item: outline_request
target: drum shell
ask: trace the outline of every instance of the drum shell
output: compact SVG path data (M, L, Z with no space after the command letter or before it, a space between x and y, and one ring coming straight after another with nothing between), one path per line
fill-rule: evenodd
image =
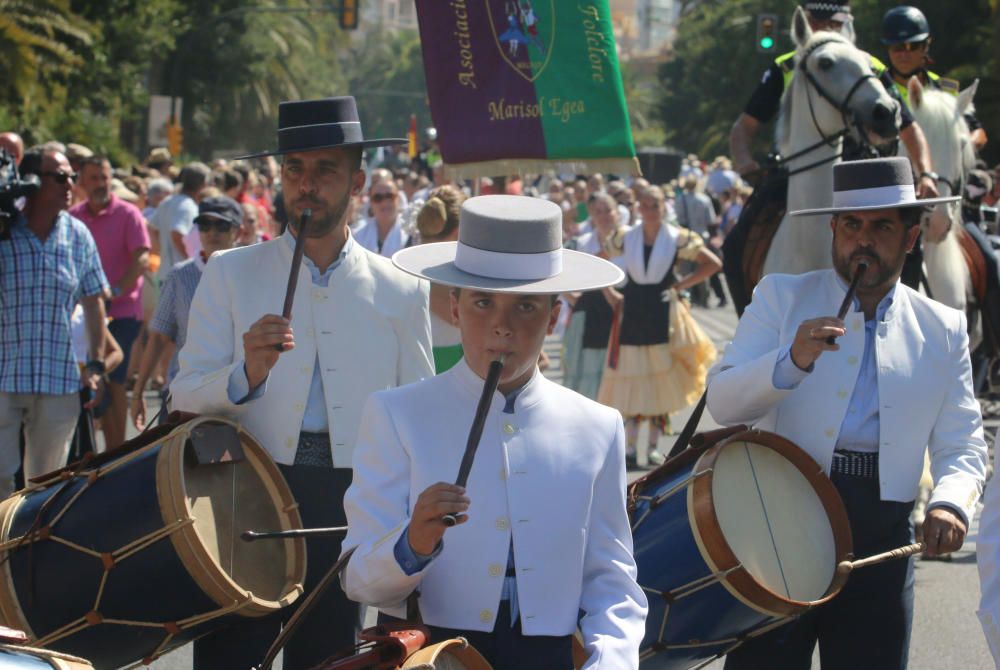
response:
M116 551L169 525L179 523L180 529L117 561L106 573L103 559L51 540L39 541L11 551L3 568L0 589L0 613L8 624L26 630L33 640L40 640L96 609L103 620L45 645L50 648L91 659L98 668L124 666L181 645L219 627L248 616L264 616L295 600L301 589L305 571L305 552L303 540L290 540L293 557L286 568L288 583L298 585L274 603L247 594L240 600L217 588L220 577L211 570L211 556L198 545L205 543L189 521L193 516L185 497L185 482L180 473L191 466L190 446L183 434L128 454L89 484L86 476L18 495L0 504L3 540L19 537L29 529L46 500L58 494L58 503L43 516L43 527L70 500L52 535L90 550L103 553ZM175 628L169 625L231 608L240 601L244 606L200 623ZM269 462L277 485L288 495L284 505L295 507L278 470ZM292 527L302 527L294 508L288 518ZM159 623L167 626L137 625L123 622ZM196 467L227 468L227 463ZM228 499L219 504L233 507Z
M640 649L641 667L645 670L686 668L733 649L741 635L779 624L835 596L844 580L831 574L831 586L823 598L808 603L787 600L754 582L744 570L730 570L727 583L711 577L718 571L730 569L739 562L727 559L723 537L721 552L712 522L711 480L713 467L722 449L729 443L745 440L773 449L791 461L816 486L832 525L838 561L850 557L850 532L843 506L831 482L821 474L821 469L799 448L779 436L758 431L748 431L733 436L713 448L686 452L634 484L630 493L633 540L639 583L647 593L649 604L645 636ZM689 595L668 601L662 594L682 591L690 586ZM659 505L652 505L650 499L669 494ZM713 640L719 643L699 646Z

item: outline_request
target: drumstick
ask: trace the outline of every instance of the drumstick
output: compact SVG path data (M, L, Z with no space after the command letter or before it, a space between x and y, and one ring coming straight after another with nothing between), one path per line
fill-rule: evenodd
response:
M506 356L506 354L501 354L498 358L491 362L468 438L466 447L455 486L465 487L484 427L493 396L496 391ZM442 522L449 527L456 525L458 519L456 515L447 514L442 517Z
M837 319L843 320L851 306L857 290L857 286L862 276L869 266L866 262L861 261L856 268L855 273L852 279L847 292L838 311ZM836 338L832 335L827 338L827 344L835 344Z
M265 531L261 532L249 530L245 531L241 534L241 539L246 542L250 542L262 539L281 539L303 537L312 537L333 535L345 533L349 530L347 526L340 527L315 528L303 529L297 529L278 531Z
M296 239L282 313L283 319L290 320L296 287L304 251L305 229L312 215L311 209L307 208L302 211L297 231ZM285 351L280 343L273 346L278 352Z
M855 569L866 567L895 559L908 557L915 554L923 552L926 548L926 544L922 542L908 545L889 551L874 555L863 559L852 561L845 560L839 563L837 567L837 572L842 573L849 573Z

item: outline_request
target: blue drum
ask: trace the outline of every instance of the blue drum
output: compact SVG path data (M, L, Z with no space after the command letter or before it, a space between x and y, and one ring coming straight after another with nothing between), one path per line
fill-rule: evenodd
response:
M0 624L25 631L31 645L85 657L98 668L117 668L154 658L201 635L244 617L262 617L294 601L301 593L305 575L305 545L302 539L246 543L238 538L244 529L298 529L302 525L294 499L276 465L251 436L226 419L202 417L162 431L109 456L98 456L89 466L51 475L0 503Z
M850 529L842 500L820 466L805 452L777 434L745 430L708 449L687 450L629 486L629 503L639 583L648 596L649 610L639 664L645 670L681 670L704 664L733 650L746 639L772 629L836 596L847 579L835 569L841 560L849 560L852 549Z

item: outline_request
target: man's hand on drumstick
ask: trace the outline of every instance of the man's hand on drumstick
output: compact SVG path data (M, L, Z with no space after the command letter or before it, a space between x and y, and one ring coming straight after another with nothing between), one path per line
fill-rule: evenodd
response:
M451 484L440 482L429 487L420 494L412 512L408 533L408 541L411 548L417 554L427 556L432 554L440 542L447 527L442 519L445 514L456 515L458 525L468 521L467 513L471 501L465 494L465 488Z
M805 321L799 326L790 351L792 362L802 370L808 370L824 351L839 351L839 345L827 342L829 337L842 337L846 332L843 321L835 317L823 317Z
M926 554L931 557L943 555L957 551L962 547L967 530L966 525L958 515L946 507L934 507L927 511L923 527L923 535L926 546Z
M255 322L243 336L246 375L251 389L262 383L277 362L281 352L276 349L276 345L282 345L284 351L290 350L295 347L293 333L289 321L279 315L269 314Z

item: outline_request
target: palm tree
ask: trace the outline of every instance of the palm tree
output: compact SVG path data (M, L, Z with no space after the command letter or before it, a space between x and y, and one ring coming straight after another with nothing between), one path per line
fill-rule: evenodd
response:
M49 86L48 75L55 71L64 71L83 62L79 49L91 43L90 25L72 14L68 0L0 0L0 71L5 73L0 90L0 98L23 105L29 101L36 85Z

